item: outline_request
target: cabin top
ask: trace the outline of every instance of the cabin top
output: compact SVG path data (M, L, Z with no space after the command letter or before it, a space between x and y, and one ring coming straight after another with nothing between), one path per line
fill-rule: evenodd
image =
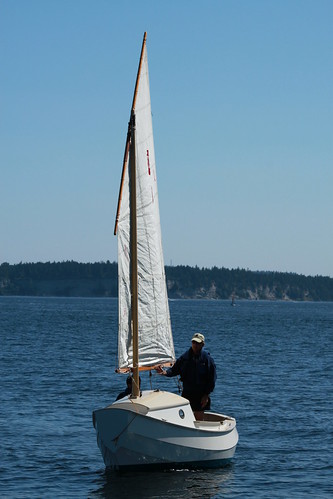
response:
M164 409L177 407L180 406L189 405L189 401L186 399L174 393L157 390L153 391L143 391L141 396L139 398L131 399L130 397L126 397L112 404L113 407L116 407L119 403L119 406L125 404L128 406L129 404L135 406L138 410L138 412Z

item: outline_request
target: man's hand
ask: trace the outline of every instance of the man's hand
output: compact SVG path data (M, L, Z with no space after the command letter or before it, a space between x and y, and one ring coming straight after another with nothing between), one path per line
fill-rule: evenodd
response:
M161 375L166 375L166 371L164 371L161 365L158 365L155 369L156 372Z

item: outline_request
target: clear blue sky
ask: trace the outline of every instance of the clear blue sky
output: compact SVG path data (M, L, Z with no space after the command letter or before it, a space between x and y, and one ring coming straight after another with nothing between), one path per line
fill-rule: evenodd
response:
M118 259L113 229L126 131L143 33L147 31L153 118L165 263L294 272L309 275L333 275L333 2L329 0L222 0L190 1L25 0L0 0L0 161L1 175L0 208L0 263L74 260L86 262Z

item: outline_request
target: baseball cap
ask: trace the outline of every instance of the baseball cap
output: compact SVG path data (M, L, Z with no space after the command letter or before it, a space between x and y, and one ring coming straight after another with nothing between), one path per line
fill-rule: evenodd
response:
M192 338L192 341L194 341L198 343L203 343L205 342L205 338L203 334L199 333L195 333Z

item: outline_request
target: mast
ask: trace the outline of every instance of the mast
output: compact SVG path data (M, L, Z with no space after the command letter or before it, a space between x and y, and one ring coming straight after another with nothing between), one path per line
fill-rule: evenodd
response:
M133 357L133 369L132 392L131 396L136 398L140 396L139 375L139 355L138 332L138 273L137 250L137 228L136 183L136 155L135 132L135 106L140 78L143 57L146 41L146 33L145 31L143 40L138 71L132 105L130 123L130 132L127 137L124 159L123 176L127 161L128 149L130 153L129 184L130 182L130 276L131 298L131 317L132 335ZM119 192L118 211L121 200L123 179L122 181L120 194ZM119 211L116 218L115 231L116 233ZM128 148L129 139L130 143Z
M130 188L130 276L131 298L131 319L132 333L133 355L133 364L132 397L139 397L140 393L139 380L138 336L138 278L137 245L137 217L136 194L136 156L135 133L135 114L132 109L130 124L131 133L130 152L129 178Z

